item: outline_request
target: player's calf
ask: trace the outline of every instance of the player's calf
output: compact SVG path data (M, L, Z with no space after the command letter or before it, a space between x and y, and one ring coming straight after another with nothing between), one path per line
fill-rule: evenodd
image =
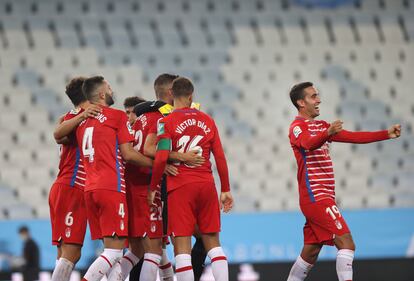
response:
M227 258L220 244L219 237L219 233L212 233L210 234L203 234L202 237L203 243L207 252L207 254L211 261L212 270L216 281L228 281L229 279Z
M61 256L57 262L54 270L52 276L52 281L69 281L73 269L75 265L79 260L81 256L81 250L82 246L74 244L67 244L63 242L62 243L59 248L61 252Z
M140 280L145 281L155 281L157 277L158 268L160 264L162 256L162 238L157 238L151 239L147 236L144 241L145 249L144 260L141 272Z
M348 281L352 280L353 276L353 270L352 266L354 257L355 248L355 244L353 241L352 235L349 232L340 236L335 237L334 241L335 245L338 249L336 261L336 269L339 281Z

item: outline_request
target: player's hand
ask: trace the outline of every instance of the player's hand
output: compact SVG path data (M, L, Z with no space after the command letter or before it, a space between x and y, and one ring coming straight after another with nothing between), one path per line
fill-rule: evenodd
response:
M231 192L222 192L220 196L220 209L224 211L226 213L230 211L233 207L233 198L231 194Z
M342 126L343 122L340 120L335 120L335 121L331 123L329 128L328 129L328 134L329 136L334 135L338 133L343 130Z
M400 137L401 133L401 126L400 124L396 124L392 126L388 129L388 135L390 139L392 139Z
M61 124L64 120L65 115L63 115L59 117L58 120L58 124Z
M192 150L181 154L181 161L190 166L194 166L193 167L197 166L201 166L205 161L205 160L200 154L199 150Z
M88 118L97 116L102 110L100 106L92 104L87 108L86 109L83 113L83 118L86 119Z
M164 172L165 174L170 176L174 176L178 175L178 170L176 166L169 164L167 164Z
M149 190L147 196L147 202L149 206L153 206L154 204L154 200L156 195L156 191L153 191Z

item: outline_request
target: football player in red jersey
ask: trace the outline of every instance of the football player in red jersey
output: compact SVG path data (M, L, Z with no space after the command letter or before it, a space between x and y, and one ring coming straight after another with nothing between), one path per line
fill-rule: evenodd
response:
M173 269L164 249L162 239L164 235L163 226L163 219L161 215L162 205L160 198L158 196L156 206L147 206L147 190L150 182L151 172L148 168L141 168L129 165L126 170L127 195L129 215L130 215L129 226L129 244L131 251L126 253L123 258L112 269L110 277L114 274L118 274L124 280L134 264L136 264L141 256L142 247L145 247L145 255L143 261L142 270L140 276L137 273L138 269L134 268L130 275L130 280L156 280L158 268L162 280L166 281L173 280ZM137 117L132 128L134 133L134 149L143 153L145 143L150 130L156 130L157 121L165 114L170 112L171 107L168 103L160 110L149 110ZM171 102L168 98L168 90L164 86L171 88L172 81L178 76L167 74L162 74L155 80L154 87L158 98ZM204 162L203 158L194 152L188 152L186 153L172 153L171 160L181 160L190 164L200 164ZM167 172L174 176L177 169L172 165L168 165ZM145 102L152 109L154 109L156 104L152 102Z
M336 268L339 281L347 281L352 280L353 276L352 264L354 257L355 246L349 229L335 202L335 184L333 167L329 152L329 143L334 142L359 143L367 143L400 137L401 131L401 125L392 125L388 130L373 132L352 132L343 130L341 121L337 120L330 124L321 120L315 120L319 115L320 97L318 92L311 82L303 82L292 87L290 94L291 101L298 110L298 115L292 123L289 130L289 136L291 145L298 164L298 172L297 176L299 188L300 204L302 212L307 219L303 230L304 234L304 246L300 255L294 264L289 274L288 281L299 281L304 280L315 262L323 245L335 245L338 250L336 264Z
M134 107L139 104L146 101L144 99L137 96L132 96L125 99L123 104L124 106L125 112L128 118L128 120L131 126L133 126L137 117L135 113L134 112Z
M87 222L85 212L85 206L83 198L83 194L85 174L81 160L79 148L75 139L74 130L79 123L89 117L93 117L100 112L100 108L89 103L82 93L82 84L86 78L78 77L71 80L66 87L66 94L73 104L75 108L65 115L56 129L54 133L56 140L61 146L59 169L58 175L50 191L49 198L50 214L52 230L52 243L58 247L58 257L55 268L52 275L52 280L69 280L72 270L74 266L80 258ZM65 128L69 121L69 130L72 123L72 129L65 132Z
M99 281L123 255L123 250L125 243L125 238L128 234L128 210L125 192L124 161L132 163L138 166L151 167L152 160L135 151L132 146L133 138L127 116L123 111L110 108L113 103L113 92L108 82L101 76L95 76L85 80L82 87L83 92L89 101L101 107L101 112L96 116L83 121L76 130L77 141L81 146L81 154L86 172L86 182L84 195L88 221L90 227L92 239L103 239L105 248L101 256L97 258L89 268L83 279L89 281ZM109 281L116 280L115 278L109 278Z
M156 115L152 115L158 117L152 120L144 146L144 154L154 159L156 153L157 135L157 126L158 120L170 114L173 109L173 103L172 86L174 79L178 78L178 76L165 73L158 76L154 82L154 88L157 101L147 105L143 103L139 107L143 106L148 107L149 105L149 109L145 108L137 110L136 111L146 112L151 111L157 111ZM195 281L199 280L202 274L204 267L204 262L207 254L204 247L198 228L197 226L194 235L196 239L192 249L191 255ZM164 204L163 207L163 220L165 235L168 227L168 216L167 212L168 208L166 181L165 175L161 183L161 197ZM200 165L205 160L201 158L197 160L202 162L193 161L190 156L188 159L177 159L181 155L175 152L171 152L168 160L173 160L185 162L190 165ZM169 271L166 255L165 246L164 247L160 267L161 273ZM189 154L196 153L196 151L188 151ZM161 104L165 102L165 106ZM200 106L196 104L192 104L192 105Z
M220 208L227 212L232 208L233 200L230 190L227 164L216 125L212 118L199 110L191 108L194 88L190 80L181 77L174 80L172 87L175 109L171 114L159 121L157 133L158 141L148 199L149 204L152 205L157 191L157 187L161 179L170 151L181 152L195 150L207 160L201 166L193 166L180 162L176 163L178 170L177 176L167 176L168 204L168 221L169 233L173 236L174 250L176 262L176 272L178 281L194 280L191 262L191 238L197 224L202 235L203 242L208 255L212 262L212 267L215 280L221 281L228 280L228 265L226 257L220 245L219 237L220 227ZM211 169L210 155L211 151L215 158L221 183L220 204L217 198L217 193Z

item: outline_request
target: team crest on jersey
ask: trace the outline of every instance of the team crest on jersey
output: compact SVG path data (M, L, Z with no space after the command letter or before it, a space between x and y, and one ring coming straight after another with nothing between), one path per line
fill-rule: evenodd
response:
M156 230L156 223L152 222L151 225L151 231L153 234Z
M134 133L134 132L131 125L129 121L127 121L126 125L128 129L129 133L133 135Z
M337 220L335 220L335 224L338 230L339 228L339 230L342 229L342 224Z
M301 128L299 126L295 126L293 129L293 133L296 138L298 138L298 137L302 132Z
M69 238L71 235L71 228L69 227L68 226L65 230L65 234L66 238Z
M70 113L70 114L77 115L81 110L81 108L75 108L71 110Z
M158 122L157 133L158 136L164 134L165 131L164 126L165 124L162 122Z

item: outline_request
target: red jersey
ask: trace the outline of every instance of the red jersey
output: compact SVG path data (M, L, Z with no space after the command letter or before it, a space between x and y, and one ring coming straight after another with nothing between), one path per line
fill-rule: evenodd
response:
M85 185L86 176L84 168L80 154L80 150L76 140L75 131L68 136L69 140L69 144L64 144L60 145L60 153L59 172L54 183L68 185L79 189L83 189ZM82 113L84 109L73 109L64 116L64 121L69 120Z
M148 134L152 133L156 133L157 123L159 119L163 118L163 115L158 111L154 112L150 112L140 115L136 120L132 127L135 138L133 144L135 150L143 154L144 154L144 145ZM151 168L142 167L138 167L132 164L126 163L126 178L127 186L132 188L135 187L149 186L151 178ZM143 192L147 193L147 189L143 189Z
M176 163L178 170L178 176L169 176L167 179L167 188L170 191L184 185L195 182L214 182L211 168L210 153L213 152L216 161L221 183L221 191L225 192L230 190L228 175L228 170L218 131L214 120L206 114L196 109L186 108L174 110L174 111L159 122L157 131L158 139L171 139L173 151L182 152L186 152L194 150L198 150L200 154L204 157L205 161L201 166L193 167L183 163Z
M335 199L335 187L334 172L332 162L329 151L329 143L333 141L337 142L360 143L366 143L388 139L388 134L387 130L374 132L352 132L344 130L332 136L328 136L328 129L330 124L321 120L308 120L299 116L290 124L289 135L290 142L297 162L298 168L297 178L299 187L300 204L302 205L311 203L325 199Z
M126 114L122 111L106 107L102 107L102 112L97 116L93 118L88 118L79 125L76 132L76 136L79 144L81 144L81 154L83 158L85 169L87 174L85 191L100 189L117 191L121 192L125 192L124 168L125 164L123 160L119 149L119 145L133 141L133 135Z

